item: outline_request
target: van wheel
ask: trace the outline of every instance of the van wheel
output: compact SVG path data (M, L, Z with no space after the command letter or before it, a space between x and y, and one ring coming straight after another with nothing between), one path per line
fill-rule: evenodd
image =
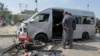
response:
M82 40L86 40L90 39L90 37L88 33L86 32L82 34Z
M38 34L35 39L36 40L42 41L42 42L46 43L48 40L47 36L44 34Z

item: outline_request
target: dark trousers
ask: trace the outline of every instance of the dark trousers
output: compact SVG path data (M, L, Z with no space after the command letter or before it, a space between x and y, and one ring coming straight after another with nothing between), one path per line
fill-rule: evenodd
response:
M71 32L64 30L63 29L62 41L62 45L65 46L67 41L70 48L71 47L73 46L73 32L69 31Z

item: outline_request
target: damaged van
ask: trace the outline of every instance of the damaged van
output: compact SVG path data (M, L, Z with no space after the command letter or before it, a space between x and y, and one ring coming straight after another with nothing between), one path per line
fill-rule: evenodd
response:
M95 36L95 27L96 23L95 14L93 12L89 11L78 10L74 9L60 8L48 8L44 10L43 10L39 12L38 12L31 17L27 20L22 22L23 25L19 26L18 35L24 34L22 33L27 32L27 34L29 37L30 41L37 40L39 40L45 42L49 40L60 40L62 39L62 35L63 31L62 24L58 25L56 24L61 23L62 23L63 17L63 12L66 11L72 14L72 15L76 20L77 21L76 30L74 32L74 36L73 34L74 39L81 39L81 38L85 40L85 39L89 39L91 36ZM85 21L86 20L88 21ZM88 23L85 23L86 22ZM21 34L20 33L21 31Z

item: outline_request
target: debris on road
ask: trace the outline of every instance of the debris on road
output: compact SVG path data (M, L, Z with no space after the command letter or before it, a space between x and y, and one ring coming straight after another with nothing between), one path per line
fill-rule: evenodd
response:
M99 55L100 54L100 50L98 50Z
M44 43L36 40L36 41L34 41L34 42L28 45L27 45L26 46L24 45L25 43L19 43L19 44L15 44L7 48L7 49L4 50L1 54L2 54L2 56L5 55L5 53L10 53L11 56L13 55L23 55L23 56L28 55L28 56L34 55L35 54L36 55L44 56L44 55L57 55L61 53L61 50L52 50L53 45L50 44L50 43ZM47 54L48 52L49 54ZM41 53L39 54L39 53ZM24 51L23 50L24 50ZM23 52L22 51L23 51Z

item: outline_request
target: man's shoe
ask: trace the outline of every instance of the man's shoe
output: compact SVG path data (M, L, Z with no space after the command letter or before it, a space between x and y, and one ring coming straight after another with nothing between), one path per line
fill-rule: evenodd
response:
M62 46L63 49L66 49L65 46Z
M73 47L74 46L69 46L69 49L72 49Z
M74 47L69 47L69 49L72 49Z
M65 44L68 45L69 45L69 43Z

